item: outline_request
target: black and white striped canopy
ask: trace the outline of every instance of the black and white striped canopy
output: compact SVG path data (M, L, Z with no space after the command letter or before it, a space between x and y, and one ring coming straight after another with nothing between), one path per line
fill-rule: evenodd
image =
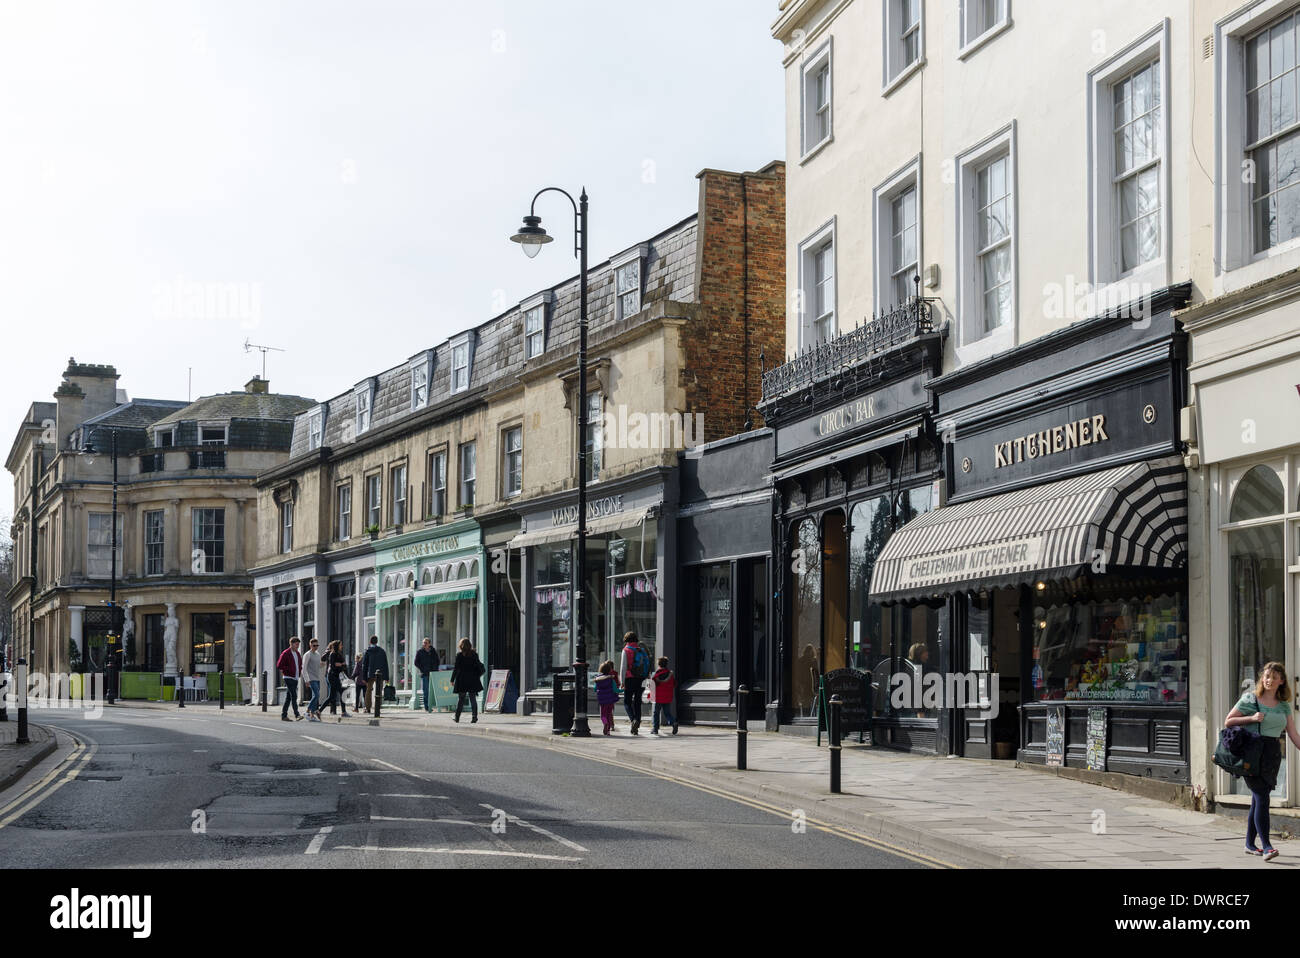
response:
M890 537L874 567L870 598L885 602L925 599L957 592L1037 581L1071 578L1088 571L1103 575L1124 569L1176 569L1186 566L1187 534L1186 475L1181 460L1175 458L1112 468L1101 472L951 506L917 517Z

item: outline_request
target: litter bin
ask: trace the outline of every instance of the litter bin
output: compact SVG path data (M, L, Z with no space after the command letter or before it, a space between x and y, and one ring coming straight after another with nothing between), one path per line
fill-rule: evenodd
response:
M555 672L553 679L553 734L560 735L569 733L573 724L575 701L575 674L572 670Z

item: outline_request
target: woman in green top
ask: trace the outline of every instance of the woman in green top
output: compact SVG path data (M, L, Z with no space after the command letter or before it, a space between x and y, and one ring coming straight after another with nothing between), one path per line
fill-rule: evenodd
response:
M1281 760L1281 736L1284 731L1294 744L1300 749L1300 735L1297 731L1290 703L1291 697L1284 664L1272 661L1263 667L1255 690L1244 694L1227 716L1225 726L1255 725L1263 740L1263 748L1258 776L1248 776L1244 779L1253 794L1246 837L1246 854L1261 856L1268 862L1280 854L1271 844L1269 806L1271 792L1275 787ZM1262 849L1255 846L1256 834L1263 842Z

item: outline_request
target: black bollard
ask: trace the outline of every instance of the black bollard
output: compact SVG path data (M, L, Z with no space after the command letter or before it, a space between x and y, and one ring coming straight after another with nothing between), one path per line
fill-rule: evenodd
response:
M225 706L224 685L224 671L223 669L218 672L219 678L219 710L224 710Z
M580 656L578 661L573 665L575 675L574 696L574 716L572 728L570 735L575 738L591 737L588 716L588 694L587 679L588 663Z
M837 794L841 792L841 717L842 701L839 695L833 695L830 701L829 733L830 737L830 791Z
M267 679L268 675L265 669L261 675L261 710L265 713L267 710Z
M372 681L375 685L375 691L373 696L375 709L374 712L374 718L377 722L380 718L381 713L383 685L376 679L372 678Z
M179 708L184 708L184 699L185 695L184 682L184 676L179 673L176 677L176 695Z
M748 689L742 685L737 690L737 770L747 770L747 697L749 693Z

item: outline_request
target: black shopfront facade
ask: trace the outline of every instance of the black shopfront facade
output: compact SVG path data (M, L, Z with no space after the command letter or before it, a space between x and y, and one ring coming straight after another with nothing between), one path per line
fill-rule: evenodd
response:
M1179 415L1186 402L1186 340L1172 314L1187 301L1189 287L1163 289L1144 304L1071 326L931 382L942 434L948 501L944 508L914 518L891 538L874 567L870 595L896 609L935 608L954 637L945 667L957 677L943 703L943 734L955 754L1132 774L1177 783L1189 782L1187 542L1187 498ZM962 699L960 689L979 690Z
M897 708L889 695L891 675L945 669L949 653L946 618L929 605L889 606L870 600L869 589L874 562L893 533L914 517L942 506L941 442L933 423L933 399L926 387L941 368L945 330L934 330L931 301L919 298L867 325L813 349L765 375L762 411L776 438L772 468L773 616L767 726L772 729L813 731L819 722L819 685L824 674L851 667L870 674L874 743L932 754L946 748L942 713L918 707Z

